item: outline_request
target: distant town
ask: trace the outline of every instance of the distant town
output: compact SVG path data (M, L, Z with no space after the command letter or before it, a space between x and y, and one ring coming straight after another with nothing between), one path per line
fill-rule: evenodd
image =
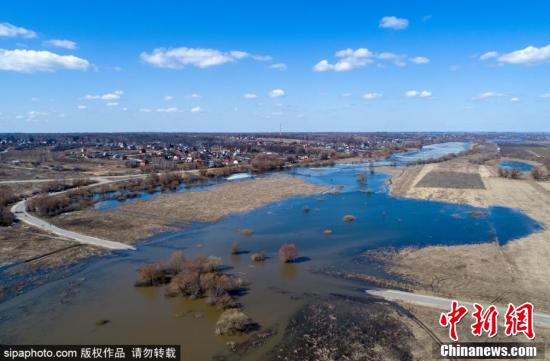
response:
M214 168L232 166L249 166L262 157L271 161L274 167L287 166L356 157L365 158L375 158L386 157L394 153L422 147L429 144L458 141L505 143L512 144L518 141L548 141L550 136L545 134L489 133L285 133L245 134L155 133L151 134L137 133L91 134L0 134L0 160L7 161L16 167L26 161L17 157L17 153L30 151L38 155L32 159L33 166L53 158L69 162L87 160L103 160L146 172L164 170Z

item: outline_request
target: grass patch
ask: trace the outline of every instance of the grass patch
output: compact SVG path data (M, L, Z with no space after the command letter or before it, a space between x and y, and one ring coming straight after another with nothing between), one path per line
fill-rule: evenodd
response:
M417 183L415 187L440 188L472 189L485 189L483 181L478 173L470 173L447 171L432 171L427 174Z

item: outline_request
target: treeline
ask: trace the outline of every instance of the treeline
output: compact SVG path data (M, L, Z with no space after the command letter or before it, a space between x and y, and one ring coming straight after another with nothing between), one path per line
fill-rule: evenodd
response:
M5 226L10 226L14 221L14 217L9 208L10 204L18 200L17 196L13 192L13 191L6 187L0 187L0 226L4 227Z
M520 179L522 174L522 173L519 169L513 168L509 169L500 167L498 167L498 175L501 177L511 179Z
M63 213L77 211L91 206L98 201L113 200L113 199L121 201L126 199L138 197L141 192L150 192L174 190L178 188L182 183L190 184L207 178L205 175L174 172L167 172L159 174L154 173L148 175L144 178L134 179L93 187L83 188L72 190L56 195L51 195L45 194L32 198L27 205L28 210L44 217L53 217ZM52 189L53 185L47 188Z
M545 181L550 180L550 174L545 166L536 166L531 170L530 175L534 180L541 181ZM501 177L511 179L519 179L523 177L523 173L519 169L513 168L509 169L500 167L498 169L498 175Z

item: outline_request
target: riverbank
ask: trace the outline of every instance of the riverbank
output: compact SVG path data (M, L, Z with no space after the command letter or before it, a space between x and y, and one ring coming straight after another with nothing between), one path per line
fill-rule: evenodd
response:
M528 301L534 303L539 311L550 311L550 286L548 282L550 251L550 193L547 183L541 183L528 179L512 180L499 177L495 166L472 164L464 157L442 163L387 170L391 175L391 194L402 197L466 204L484 208L497 206L508 207L520 210L535 220L543 227L542 231L533 233L528 236L501 245L497 241L473 245L449 246L432 246L421 248L408 248L395 251L377 251L368 253L363 256L383 260L389 272L410 280L410 288L417 291L437 295L502 304L509 302L519 303ZM444 177L440 177L440 183L432 186L422 186L422 181L430 173L429 179L437 181L439 174L460 174L465 179L478 176L483 184L483 188L448 186Z
M275 176L231 183L225 183L205 190L193 192L165 194L155 198L146 200L141 200L121 205L111 210L105 211L90 209L63 214L50 220L60 227L85 234L127 243L133 243L159 232L181 229L193 222L213 222L232 214L246 212L276 201L295 196L316 194L328 191L329 188L307 183L297 178L288 176Z

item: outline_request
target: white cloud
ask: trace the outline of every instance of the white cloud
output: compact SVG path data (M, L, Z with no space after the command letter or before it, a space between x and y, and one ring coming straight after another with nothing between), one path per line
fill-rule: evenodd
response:
M407 64L407 55L388 52L373 53L369 49L365 48L352 49L348 48L343 50L338 51L334 54L337 59L336 63L331 63L326 58L314 65L313 70L317 72L335 71L338 72L348 71L365 66L372 63L376 60L393 62L397 66L403 67ZM425 64L430 62L429 58L421 56L410 58L408 58L408 61L417 64ZM384 67L384 64L378 63L378 67Z
M196 93L194 93L190 95L187 97L193 99L198 99L202 98L202 96Z
M484 61L489 59L498 57L498 52L494 51L490 51L483 54L478 58L483 61Z
M382 98L383 96L382 94L374 92L370 92L372 93L365 93L363 96L364 99L368 100L372 100Z
M0 23L0 37L16 37L20 36L24 38L33 38L37 37L37 34L33 31L7 23Z
M47 51L40 51L20 49L10 50L0 49L0 70L13 71L27 73L42 71L47 72L52 72L59 69L74 70L86 70L90 67L90 63L86 60L72 55L60 55Z
M174 107L169 107L167 108L160 108L156 109L157 112L166 113L171 113L178 112L178 108Z
M110 102L106 103L106 106L115 107L113 106L117 106L120 104L117 102Z
M550 62L550 45L538 48L533 46L529 46L523 49L517 50L503 55L498 58L499 62L514 64L533 65L537 64L548 63Z
M44 117L48 116L48 113L39 111L30 111L25 113L16 115L15 119L21 119L27 122L36 122L45 121Z
M269 66L270 69L274 69L276 70L283 71L287 69L287 65L283 63L277 63Z
M374 54L365 48L361 48L355 49L348 48L336 52L334 56L340 59L334 64L330 64L327 60L322 60L316 64L313 68L314 71L319 72L323 72L331 70L338 72L353 70L353 69L365 66L373 62L372 58Z
M544 93L546 94L542 94L541 97L544 98L550 98L550 93Z
M44 45L49 46L57 47L61 48L70 49L72 50L77 48L77 44L74 42L69 40L59 39L52 39L44 42Z
M406 56L404 55L396 54L389 52L383 52L377 55L378 59L390 61L394 63L395 65L400 66L405 66L406 64L405 60Z
M116 90L115 92L97 95L93 95L89 94L84 97L84 99L91 100L98 99L111 101L120 99L120 98L124 93L124 92L120 90Z
M425 90L421 91L415 90L410 90L405 93L405 95L408 97L430 97L432 96L432 92Z
M285 94L284 90L280 89L274 89L270 91L269 96L273 98L281 97L285 95Z
M148 108L140 108L139 111L142 112L152 112L152 109Z
M479 94L479 95L472 98L474 100L481 100L496 97L502 97L503 95L503 94L491 91L490 91Z
M195 107L193 107L190 111L193 113L200 113L204 111L204 109L199 106Z
M342 97L351 97L353 94L349 92L341 94Z
M420 56L416 56L418 57L410 58L409 61L415 64L426 64L430 62L430 59L426 57Z
M408 28L409 22L407 19L403 18L398 18L394 16L386 16L380 19L379 26L381 28L388 28L396 30L400 30Z
M164 98L165 101L170 101L174 99L174 97L170 95L166 95Z
M322 60L316 64L313 68L314 71L319 72L324 72L330 70L334 70L334 66L329 63L328 60Z
M268 56L251 54L243 51L237 51L223 52L216 49L179 47L167 49L163 48L154 49L152 53L142 52L140 56L141 60L149 64L159 68L178 69L184 68L185 66L190 65L200 68L204 68L221 65L243 59L250 58L259 61L267 61L272 58Z
M247 93L243 95L243 98L248 99L256 99L257 97L257 95L253 93Z
M77 108L79 110L84 110L88 108L86 105L78 105Z
M520 98L518 97L512 97L511 99L510 97L510 102L519 102L520 100Z

